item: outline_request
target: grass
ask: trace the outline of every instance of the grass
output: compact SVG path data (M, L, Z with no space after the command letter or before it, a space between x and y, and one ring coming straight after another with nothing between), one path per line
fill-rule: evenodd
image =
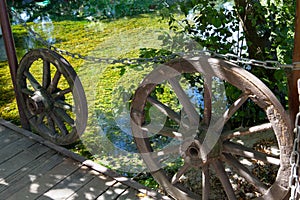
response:
M128 66L121 63L117 64L108 64L104 62L91 62L81 59L77 59L64 55L76 71L83 85L87 98L89 111L88 126L82 138L81 142L69 147L75 152L93 159L98 162L123 173L129 175L136 174L146 169L136 151L134 141L127 135L129 128L129 119L128 100L143 77L152 70L152 65L142 64ZM38 33L49 41L54 43L54 46L74 53L79 53L86 56L91 56L105 58L136 58L140 56L140 49L144 48L159 49L162 47L162 41L157 38L165 31L168 31L168 24L160 22L160 18L154 14L144 14L133 17L107 21L64 21L49 23L28 24ZM0 117L19 125L20 121L8 66L7 62L0 62ZM18 59L21 59L28 49L43 47L20 25L14 25L12 28L14 35Z
M16 102L15 98L14 97L15 95L10 74L9 69L6 62L1 62L0 65L0 72L1 76L0 81L0 92L1 96L0 101L0 117L13 122L17 124L20 124Z
M99 21L95 22L81 21L65 21L49 23L30 24L30 26L45 38L55 42L54 46L74 53L79 53L83 55L108 58L139 57L139 48L145 48L150 47L154 48L159 47L160 43L157 38L160 31L167 29L167 25L159 22L159 17L154 14L150 15L141 15L129 18L124 18L112 21ZM119 77L120 79L119 71L121 68L114 65L108 65L105 63L98 62L91 63L81 59L76 59L65 56L80 76L90 75L89 73L93 74L96 81L101 80L98 84L106 86L111 89ZM7 62L0 62L0 72L1 76L0 81L1 90L0 107L0 117L8 120L12 120L19 125L18 116L15 105L14 94ZM32 48L43 47L35 41L21 25L16 25L12 27L15 40L16 48L19 60L25 53L25 52ZM110 93L104 94L105 89L100 88L100 94L105 96ZM100 99L96 104L102 104L103 100ZM45 29L42 32L41 28ZM90 85L87 82L87 87ZM95 91L95 88L90 89Z
M76 71L83 85L87 97L89 110L88 125L84 134L79 142L68 147L77 153L115 170L125 175L132 176L141 183L149 187L156 188L158 187L157 183L145 173L146 167L136 150L135 145L129 133L130 129L129 105L131 96L144 76L150 72L154 67L149 63L143 63L134 65L110 64L103 62L92 62L82 59L77 59L64 55ZM139 57L143 48L154 49L160 49L163 45L161 40L157 39L168 29L168 24L159 22L160 18L153 14L144 14L138 16L110 21L97 21L93 22L83 21L63 21L50 23L30 24L34 30L53 43L57 47L72 52L92 57L111 58L121 59L124 58L134 58ZM0 62L0 117L19 125L20 122L7 62ZM13 30L19 59L23 56L28 49L40 47L21 25L13 26ZM175 161L169 169L176 171L180 163ZM171 99L173 96L165 97L157 96L160 98ZM263 174L260 176L269 176Z

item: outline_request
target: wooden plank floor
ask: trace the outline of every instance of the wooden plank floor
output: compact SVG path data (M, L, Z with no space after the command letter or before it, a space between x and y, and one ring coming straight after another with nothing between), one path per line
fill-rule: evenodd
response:
M136 199L169 199L168 197L162 196L156 192L145 187L104 167L73 153L62 147L53 144L30 132L20 128L6 121L0 119L0 200L22 200L27 199L52 200L66 199L70 200L77 199L81 200L88 199L110 200L115 199L125 200Z

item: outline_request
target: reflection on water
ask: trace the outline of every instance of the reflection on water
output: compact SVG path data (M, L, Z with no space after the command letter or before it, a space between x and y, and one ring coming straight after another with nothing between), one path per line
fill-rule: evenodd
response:
M0 39L0 61L4 61L7 60L6 51L5 50L4 41L2 35L2 34L1 32Z
M13 32L14 36L16 49L18 57L22 57L25 53L31 49L37 48L41 48L42 44L40 40L39 35L42 35L44 39L44 42L47 42L49 44L53 44L57 41L56 40L53 36L54 26L51 19L50 19L49 15L45 14L47 15L39 16L34 20L33 19L34 26L32 25L27 24L28 28L29 28L34 32L31 32L27 30L27 34L18 35L18 33ZM19 24L23 25L30 17L28 13L24 11L19 16L13 15L12 20L12 24L15 25Z
M50 19L49 15L45 15L47 16L40 16L33 21L34 23L38 24L38 25L37 29L43 32L44 37L49 44L54 44L56 41L56 39L52 37L52 34L54 30L54 26L51 19ZM35 29L32 30L35 31Z
M136 153L137 151L136 146L135 146L129 125L130 123L130 119L127 115L122 118L121 117L117 119L119 121L116 121L112 119L108 119L103 115L99 115L98 118L98 122L102 130L100 133L104 137L109 139L109 143L110 141L114 146L120 150L122 150L128 152ZM119 154L118 150L116 150L115 154ZM118 126L122 124L122 128Z
M117 87L112 89L107 85L101 85L101 75L111 70L106 64L101 63L101 67L94 63L85 62L82 68L77 72L80 78L87 96L89 107L89 119L91 123L83 137L87 135L87 138L82 138L85 146L90 150L93 155L99 156L101 162L116 169L126 172L135 173L143 171L145 167L137 151L136 146L132 137L130 125L129 106L125 106L127 110L119 108L120 112L114 112L122 105L128 105L127 102L142 79L152 70L152 66L146 69L143 65L126 72L113 87ZM137 26L135 32L131 29L126 29L120 33L116 29L111 31L109 37L98 44L92 52L87 53L97 57L117 57L120 55L125 55L134 50L141 48L161 48L162 42L157 39L161 34L161 30L143 29ZM49 16L42 16L34 20L34 26L30 24L31 29L37 32L51 44L58 42L53 36L58 34L53 23ZM41 47L41 45L36 39L34 34L16 35L18 55L21 57L30 49ZM196 88L190 88L187 92L193 103L203 106L203 97ZM104 99L111 94L105 92L101 97L97 92L100 86L116 93L111 96L112 102L111 107L102 104L107 103L98 100L100 97ZM157 124L166 121L154 115L156 120L152 119L153 123ZM126 92L127 94L126 102L120 101ZM92 103L96 101L102 103L100 108ZM77 32L88 31L83 29ZM72 36L76 37L72 31ZM88 28L94 28L87 25ZM85 46L81 45L79 49ZM134 87L130 86L135 83ZM97 31L102 31L102 28Z

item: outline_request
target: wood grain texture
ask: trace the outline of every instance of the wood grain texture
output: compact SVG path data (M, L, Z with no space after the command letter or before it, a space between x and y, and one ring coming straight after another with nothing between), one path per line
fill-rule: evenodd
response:
M127 200L134 199L169 199L168 197L162 196L157 192L143 186L129 178L123 177L117 173L105 167L84 158L60 146L58 146L26 130L20 128L6 121L0 119L0 200L24 200L28 199L49 200L55 200L64 199L73 200L77 199L80 200L85 199L89 200L96 199L122 199Z

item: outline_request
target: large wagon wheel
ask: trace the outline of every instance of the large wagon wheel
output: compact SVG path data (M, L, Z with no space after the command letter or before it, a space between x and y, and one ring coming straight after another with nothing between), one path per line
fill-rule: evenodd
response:
M78 139L83 132L85 128L87 120L87 104L85 94L81 83L76 73L70 64L60 55L48 49L34 49L25 54L20 63L17 73L17 89L20 94L22 106L25 110L25 114L29 121L32 129L45 138L59 145L65 145L73 143Z
M131 123L133 135L138 149L155 180L162 186L167 193L176 199L250 199L254 198L269 199L283 199L288 190L289 166L289 159L292 147L291 129L288 122L288 117L280 103L271 91L257 78L245 70L226 61L204 57L195 57L176 60L160 66L151 72L143 81L135 93L131 106ZM265 114L266 121L249 128L228 127L231 118L238 114L241 107L250 102ZM230 105L224 105L213 101L225 98L216 93L215 84L224 83L233 86L240 91L240 96ZM265 136L273 138L272 149L260 149L255 145L246 143L248 139ZM159 114L151 115L151 108L160 111L160 115L165 115L165 122L160 124L154 124L151 119ZM198 85L193 86L183 78L191 75L198 79ZM193 96L191 89L196 89L201 92ZM166 97L161 98L161 93L169 94L169 103ZM217 116L218 109L226 111ZM196 96L203 98L199 101L195 100ZM195 182L199 189L194 189Z

